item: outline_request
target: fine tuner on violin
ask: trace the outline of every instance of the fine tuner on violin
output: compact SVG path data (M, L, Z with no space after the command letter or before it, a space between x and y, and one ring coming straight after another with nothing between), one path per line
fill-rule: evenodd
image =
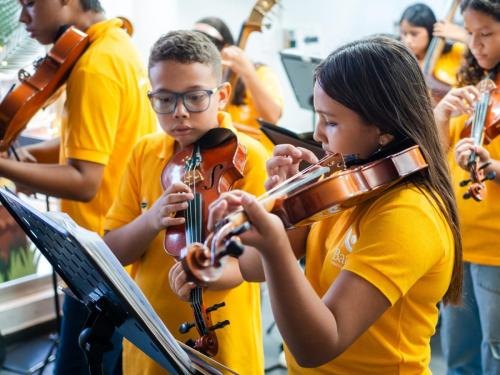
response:
M474 113L470 121L464 129L461 135L463 137L473 137L475 146L480 146L489 144L500 132L500 94L495 83L492 79L495 73L493 70L489 75L478 84L478 89L480 93L480 98L475 104L474 109ZM470 178L460 182L461 187L469 186L467 191L463 196L464 200L472 198L479 202L483 200L486 189L485 181L495 179L496 174L492 171L485 174L485 169L492 163L488 162L478 166L478 156L476 152L472 152L469 157L467 165L469 172Z
M360 165L357 159L345 159L339 154L328 155L320 161L273 188L257 199L265 208L280 217L286 228L305 226L324 219L376 196L397 183L407 176L427 168L427 164L418 146L412 146L394 154ZM219 277L222 271L222 260L228 255L238 256L244 251L237 236L251 227L245 212L241 210L230 214L218 224L215 232L208 237L204 244L196 243L183 250L183 264L185 269L196 282L204 283L215 280Z

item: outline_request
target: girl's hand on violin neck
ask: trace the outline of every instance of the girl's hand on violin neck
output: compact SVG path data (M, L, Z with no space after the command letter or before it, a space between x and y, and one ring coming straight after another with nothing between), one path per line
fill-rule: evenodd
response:
M459 141L455 146L454 154L456 163L463 169L467 171L469 170L468 165L467 167L468 160L472 152L475 151L479 158L479 165L482 165L490 161L490 155L488 151L484 148L480 146L474 146L474 142L473 138L464 138Z
M188 281L186 272L184 270L181 262L176 262L172 267L169 272L169 284L172 290L181 300L186 301L190 301L190 291L196 287L195 283Z
M479 98L480 94L477 88L473 86L466 86L459 88L455 88L449 91L446 95L437 105L434 110L435 119L438 126L448 125L451 118L457 116L464 114L472 114L474 109L474 104Z
M209 212L209 228L214 228L216 223L220 221L231 212L238 208L243 208L249 220L252 225L250 230L240 235L241 240L244 245L253 246L262 254L265 259L268 256L277 256L288 249L291 255L292 253L289 241L282 222L277 216L267 212L254 196L242 191L234 191L223 194L214 202L210 205Z
M266 190L270 190L275 186L298 173L299 169L299 163L303 160L312 164L319 161L312 151L306 149L301 147L296 147L289 144L281 144L274 147L273 157L266 162L266 168L268 176L269 176L265 183Z
M170 226L174 226L184 224L185 220L183 217L175 217L177 212L186 210L188 207L188 201L193 199L194 197L189 187L183 183L178 182L172 185L164 191L164 192L160 197L146 213L149 217L149 222L152 228L153 228L158 232Z

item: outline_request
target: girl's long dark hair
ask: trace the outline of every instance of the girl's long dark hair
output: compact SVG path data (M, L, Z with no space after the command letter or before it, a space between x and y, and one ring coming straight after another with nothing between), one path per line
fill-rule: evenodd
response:
M419 146L428 165L426 171L412 175L406 180L428 191L448 221L455 241L455 254L453 272L450 285L444 297L445 302L458 303L461 297L462 281L462 247L456 203L444 150L441 146L426 83L417 62L409 50L400 42L385 37L374 37L350 43L334 51L319 65L315 73L315 79L328 96L360 115L367 122L376 125L382 132L391 134L397 139L406 139Z
M431 41L433 37L433 29L434 25L437 21L434 13L430 7L425 4L421 3L417 3L408 7L404 10L399 23L400 24L405 20L412 25L418 27L422 27L426 29L428 37L428 43L425 50L427 50ZM452 48L452 44L446 42L443 52L444 54L449 52Z
M461 68L458 75L459 86L472 85L477 84L487 73L478 63L474 56L469 50L465 58L465 63ZM461 4L461 11L462 13L469 9L471 9L488 15L500 22L500 2L497 0L463 0Z

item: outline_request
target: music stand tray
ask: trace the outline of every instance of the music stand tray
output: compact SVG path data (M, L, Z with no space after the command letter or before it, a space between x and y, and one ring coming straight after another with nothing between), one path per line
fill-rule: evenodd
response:
M70 288L75 295L90 311L87 327L80 336L80 340L95 337L102 339L103 329L109 337L114 331L107 326L112 324L123 336L172 374L220 374L224 371L232 371L175 340L140 290L111 251L97 234L79 227L66 214L56 213L45 214L31 207L5 188L0 188L0 201L6 208ZM85 346L92 346L96 342L84 341ZM91 371L92 367L88 353L86 353ZM89 323L95 325L93 331ZM93 353L100 357L103 353ZM102 349L102 341L98 347Z
M316 57L310 57L302 56L285 50L280 52L280 55L282 63L296 98L300 107L304 109L314 111L313 102L313 89L314 71L316 67L322 60Z

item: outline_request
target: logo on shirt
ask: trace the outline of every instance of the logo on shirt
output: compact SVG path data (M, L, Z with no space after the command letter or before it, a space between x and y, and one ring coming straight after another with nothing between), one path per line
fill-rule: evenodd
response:
M140 205L141 211L141 213L144 213L146 210L148 206L148 202L146 201L141 201Z
M336 245L332 251L332 255L331 260L334 265L339 268L342 268L345 264L348 253L352 253L353 246L358 242L357 234L353 230L352 225L346 233L343 240L339 242L341 243Z

